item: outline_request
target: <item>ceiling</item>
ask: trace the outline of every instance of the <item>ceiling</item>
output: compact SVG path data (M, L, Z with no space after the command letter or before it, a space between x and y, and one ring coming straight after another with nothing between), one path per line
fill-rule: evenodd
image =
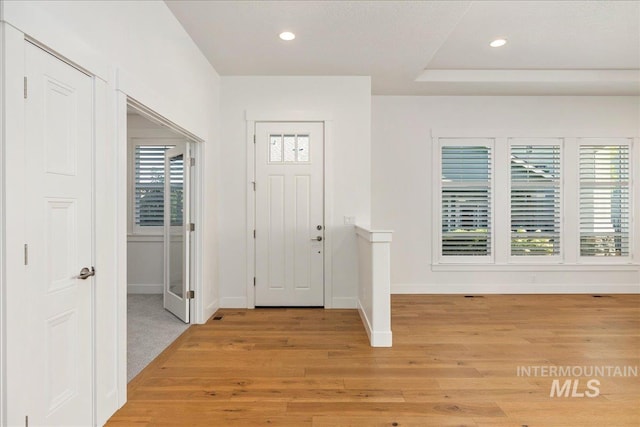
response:
M372 93L377 95L640 95L640 2L636 1L241 1L166 1L168 6L220 75L364 75L372 77ZM297 38L291 42L284 42L277 37L281 31L293 31ZM497 38L509 40L505 47L492 48L487 44Z

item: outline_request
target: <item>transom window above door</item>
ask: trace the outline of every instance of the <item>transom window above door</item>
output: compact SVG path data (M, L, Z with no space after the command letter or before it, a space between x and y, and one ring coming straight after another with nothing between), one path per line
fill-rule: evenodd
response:
M282 163L287 164L310 163L310 138L309 134L269 134L269 163Z

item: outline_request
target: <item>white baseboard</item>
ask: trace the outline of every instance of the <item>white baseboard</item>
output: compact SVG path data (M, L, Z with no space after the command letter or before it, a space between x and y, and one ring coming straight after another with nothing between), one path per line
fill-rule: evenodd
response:
M127 284L127 294L163 294L163 284Z
M214 299L204 310L203 317L203 322L205 322L213 316L213 315L219 308L219 303L218 299Z
M247 309L247 297L220 297L220 303L219 308L242 308Z
M364 327L369 338L370 344L373 347L392 347L392 331L374 331L363 307L359 299L357 301L357 308L363 323Z
M333 297L332 300L332 304L331 309L357 309L357 299L353 297Z
M391 284L391 294L591 294L595 293L610 294L635 294L640 293L640 284L543 284L487 284L466 283L462 284Z

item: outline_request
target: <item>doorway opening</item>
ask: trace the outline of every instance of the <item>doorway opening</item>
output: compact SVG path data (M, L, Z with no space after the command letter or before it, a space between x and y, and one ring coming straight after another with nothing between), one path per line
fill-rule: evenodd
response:
M159 354L187 329L192 319L196 264L195 223L199 205L196 169L199 147L197 142L152 115L142 107L130 100L127 107L127 381L131 380Z

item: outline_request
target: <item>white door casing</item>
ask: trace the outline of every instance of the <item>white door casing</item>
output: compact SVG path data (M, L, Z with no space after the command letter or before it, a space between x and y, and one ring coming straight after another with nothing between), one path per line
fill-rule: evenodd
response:
M189 312L189 300L187 293L190 288L190 227L190 159L188 155L188 144L183 143L166 151L165 156L164 217L164 307L186 323L190 323Z
M322 123L314 122L279 123L275 122L264 123L260 122L255 125L256 142L255 153L255 178L256 182L255 201L256 210L255 223L255 306L324 306L324 204L323 172L324 168L324 131Z
M26 378L24 386L29 394L27 408L30 423L34 425L91 425L93 417L93 345L92 341L93 315L93 276L82 280L78 276L83 267L91 268L93 263L93 99L92 78L31 44L26 42L26 70L29 94L25 102L25 165L24 169L26 221L25 288L25 333L29 335L29 357L34 363L23 367Z

